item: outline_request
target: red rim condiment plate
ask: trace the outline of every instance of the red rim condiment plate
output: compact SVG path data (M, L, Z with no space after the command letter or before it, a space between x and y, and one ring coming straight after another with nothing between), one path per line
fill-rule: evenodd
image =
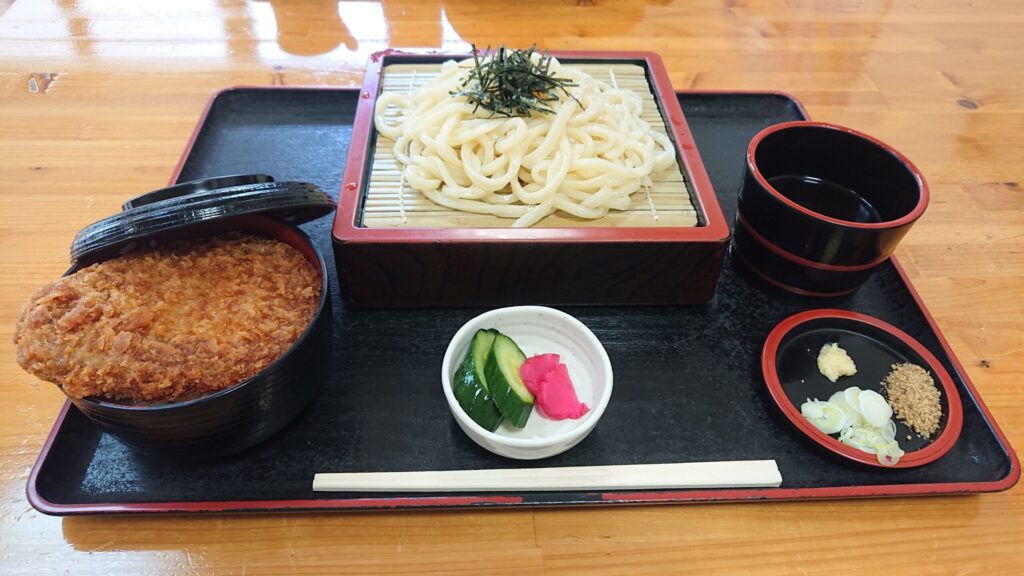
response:
M960 434L963 422L962 404L952 379L934 355L919 342L898 328L871 316L839 309L818 309L795 314L780 322L768 336L762 351L761 364L768 391L786 418L810 439L834 453L857 462L883 468L910 468L924 465L939 459L952 448ZM910 362L921 366L929 371L938 383L943 411L939 435L928 441L910 433L911 441L906 440L909 429L897 419L897 440L906 453L894 466L881 465L874 455L841 443L835 438L820 431L802 416L796 399L812 398L827 399L835 392L852 386L879 391L880 384L893 361ZM821 344L835 341L850 354L859 369L856 375L841 378L834 384L818 373L816 359Z

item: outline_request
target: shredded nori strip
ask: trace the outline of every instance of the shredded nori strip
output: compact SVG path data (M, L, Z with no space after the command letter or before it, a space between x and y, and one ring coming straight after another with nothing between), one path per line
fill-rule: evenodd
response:
M473 45L474 67L461 85L462 90L449 93L453 96L463 96L474 105L474 113L481 107L495 115L506 117L526 117L535 112L550 114L555 112L547 103L560 101L559 91L579 103L567 89L578 85L569 79L554 77L550 71L551 58L547 53L539 54L535 44L526 50L507 49L504 45L495 50L490 59L481 60L477 48ZM535 61L534 54L539 55Z

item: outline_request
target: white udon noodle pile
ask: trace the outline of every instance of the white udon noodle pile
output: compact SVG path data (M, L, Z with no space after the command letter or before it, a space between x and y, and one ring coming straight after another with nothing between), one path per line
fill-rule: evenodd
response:
M675 164L673 144L641 118L642 100L634 91L615 88L575 68L561 65L552 57L551 75L572 80L578 86L568 88L576 99L563 95L559 101L548 103L554 114L534 113L529 117L499 117L480 107L476 112L466 98L449 94L463 89L461 83L472 68L472 60L443 63L440 74L412 93L385 92L377 100L375 124L380 134L395 140L393 153L404 168L404 181L439 205L462 211L515 219L511 226L528 227L557 210L585 219L601 218L611 210L627 210L633 193L651 185L650 175ZM392 118L385 117L389 106L397 106L398 114Z

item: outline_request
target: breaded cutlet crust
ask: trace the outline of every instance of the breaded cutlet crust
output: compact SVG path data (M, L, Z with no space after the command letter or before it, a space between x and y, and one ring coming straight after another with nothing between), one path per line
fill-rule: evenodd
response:
M60 385L72 398L99 397L110 400L149 403L181 400L220 390L250 378L284 353L311 321L320 296L320 275L298 250L280 241L237 233L202 240L181 242L149 251L133 253L95 264L48 284L34 294L18 321L14 337L19 365L35 376Z

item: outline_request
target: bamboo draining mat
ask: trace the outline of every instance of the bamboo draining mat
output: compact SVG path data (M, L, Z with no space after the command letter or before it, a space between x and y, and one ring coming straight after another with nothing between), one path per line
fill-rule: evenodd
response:
M410 227L455 228L509 227L513 220L484 214L474 214L452 210L435 204L402 180L402 167L392 153L394 141L378 134L360 224L365 227ZM633 194L630 209L623 211L611 211L603 218L595 220L581 219L562 212L556 212L537 223L534 227L649 227L653 226L690 227L698 225L698 218L685 183L685 172L677 162L676 166L652 175L653 186L647 191L641 189ZM598 79L621 88L637 91L644 100L642 117L657 131L666 133L664 122L658 109L643 67L635 64L572 64ZM435 77L441 64L393 64L385 67L382 76L382 92L410 92ZM392 106L386 116L392 118L397 115L397 110Z

